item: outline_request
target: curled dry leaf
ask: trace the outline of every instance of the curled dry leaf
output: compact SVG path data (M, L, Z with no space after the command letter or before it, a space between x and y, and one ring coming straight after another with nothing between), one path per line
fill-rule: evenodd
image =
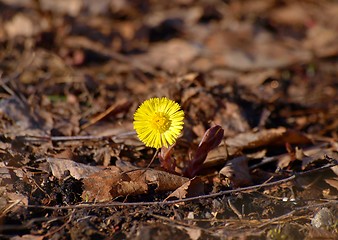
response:
M27 36L25 37L32 36L39 31L39 26L35 23L33 21L29 16L22 14L18 14L14 16L14 17L11 21L7 22L4 26L5 31L9 38L14 38L18 36Z
M173 159L171 155L173 150L173 148L175 145L175 143L172 145L168 147L170 148L162 147L161 150L158 155L161 165L162 168L169 172L170 172L174 173L175 171L176 164L174 159Z
M176 198L181 199L188 197L199 196L204 194L204 184L201 180L200 178L193 178L185 183L168 196L165 200L166 201L172 198Z
M42 240L46 237L44 235L40 236L41 235L26 234L25 235L19 236L20 235L11 238L11 240Z
M151 169L144 170L143 168L125 172L121 169L117 167L110 167L110 168L94 173L83 180L84 186L84 190L82 197L84 201L93 201L102 202L109 201L114 198L123 196L143 194L148 194L152 188L157 192L164 191L168 191L176 189L189 180L186 178L182 177L165 172Z
M68 170L71 176L78 180L101 170L101 168L93 166L89 166L84 164L75 162L71 160L66 159L54 158L48 158L47 161L49 163L52 173L56 178L61 179L64 177L64 173L67 169Z
M280 155L276 157L278 162L276 166L280 169L283 169L289 166L290 163L296 159L301 160L302 162L302 170L304 170L316 162L324 160L327 156L333 159L337 159L338 155L333 148L327 148L326 144L318 144L320 145L312 146L312 147L300 150L297 150L297 147L295 153L301 153L299 154L295 154L289 153ZM331 169L334 171L334 167Z
M338 166L335 166L330 169L338 176Z
M7 212L15 212L20 211L22 206L28 206L28 197L18 192L16 192L15 185L19 178L23 175L23 171L20 169L15 170L7 168L3 162L0 162L0 220Z
M155 67L159 67L168 71L169 72L174 72L179 70L183 66L193 60L199 53L199 49L193 44L187 41L176 39L174 39L163 43L159 43L154 46L150 48L148 54L143 55L139 57L135 56L135 59L140 61L142 63L151 65Z
M258 132L248 132L239 134L232 138L228 138L226 141L227 146L231 148L242 149L251 149L264 146L271 145L278 145L282 144L283 145L287 142L291 144L301 144L310 143L310 140L305 136L297 131L289 130L283 127L278 127L280 128L262 130Z
M248 165L248 159L246 156L242 156L233 159L224 167L220 170L220 174L230 179L231 183L234 187L242 187L247 186L252 184L252 179Z
M336 177L334 178L324 179L326 183L330 185L332 187L338 190L338 177Z
M34 108L27 103L21 100L17 97L11 97L0 101L0 115L4 115L15 123L14 125L7 128L6 131L16 136L29 135L39 136L48 134L52 128L53 120L51 114L45 112L41 109L35 106Z

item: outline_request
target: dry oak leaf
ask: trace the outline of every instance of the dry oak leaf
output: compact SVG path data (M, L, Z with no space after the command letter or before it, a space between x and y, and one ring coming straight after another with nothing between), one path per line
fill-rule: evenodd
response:
M248 166L248 161L249 159L245 156L241 156L231 160L220 170L220 174L230 179L231 183L234 187L242 187L252 185L252 178L250 174L250 170Z
M200 178L193 178L182 185L169 195L164 201L166 201L172 198L183 199L188 197L192 197L197 196L204 195L204 184Z
M84 190L82 197L84 201L90 201L102 202L109 201L114 198L123 196L143 194L147 194L154 190L155 192L175 190L189 180L189 179L165 172L151 169L144 170L143 168L125 172L120 168L113 166L98 172L94 173L83 180L84 186Z
M57 179L61 179L64 177L64 173L67 169L68 170L71 176L78 180L101 170L101 168L94 166L90 166L70 160L66 159L58 158L48 158L47 161L48 162L52 172L53 176L57 178Z
M330 185L332 187L338 190L338 178L336 177L334 178L324 179L326 183Z
M141 63L152 66L161 68L169 72L176 72L184 66L185 66L190 62L198 55L200 50L194 44L187 41L182 40L178 39L174 39L163 43L159 43L154 45L150 48L148 53L134 58L141 62Z
M244 149L251 149L264 146L271 145L284 145L286 142L292 144L299 144L310 143L310 141L307 137L296 131L287 129L283 127L272 129L264 129L257 132L248 132L239 134L232 138L228 138L226 141L227 146L231 148Z

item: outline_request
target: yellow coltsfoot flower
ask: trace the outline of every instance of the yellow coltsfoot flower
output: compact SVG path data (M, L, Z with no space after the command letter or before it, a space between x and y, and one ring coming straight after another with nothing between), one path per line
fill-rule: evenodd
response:
M184 113L179 104L165 97L160 98L152 98L145 101L141 104L134 114L134 120L133 124L139 138L145 145L149 147L160 148L164 146L167 147L170 145L174 144L177 138L181 132L183 128Z

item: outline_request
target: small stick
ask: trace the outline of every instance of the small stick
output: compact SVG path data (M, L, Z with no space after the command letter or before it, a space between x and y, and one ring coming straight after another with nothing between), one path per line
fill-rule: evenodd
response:
M237 215L239 219L241 219L244 217L242 215L237 209L231 202L229 198L227 201L229 205L229 206L233 212Z

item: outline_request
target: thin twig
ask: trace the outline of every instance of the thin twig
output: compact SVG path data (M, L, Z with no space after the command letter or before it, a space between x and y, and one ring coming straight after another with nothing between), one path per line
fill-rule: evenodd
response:
M96 123L111 113L115 111L117 112L122 109L120 109L120 108L129 104L131 102L124 100L123 101L119 101L113 104L107 109L103 112L96 116L90 119L88 122L81 126L81 128L82 130L89 127L90 126Z
M55 142L76 141L100 141L112 139L113 141L120 138L132 136L136 135L135 131L129 131L120 134L104 136L94 136L90 135L84 136L37 136L16 136L16 139L23 141L32 142L44 142L51 141Z
M237 209L231 202L229 198L227 201L231 210L237 215L239 219L241 219L244 217L242 215Z
M293 210L292 211L280 216L279 216L275 218L271 218L273 219L269 220L266 222L258 226L257 227L257 228L261 228L273 223L276 223L274 222L279 221L286 218L290 217L294 216L292 215L297 211Z

